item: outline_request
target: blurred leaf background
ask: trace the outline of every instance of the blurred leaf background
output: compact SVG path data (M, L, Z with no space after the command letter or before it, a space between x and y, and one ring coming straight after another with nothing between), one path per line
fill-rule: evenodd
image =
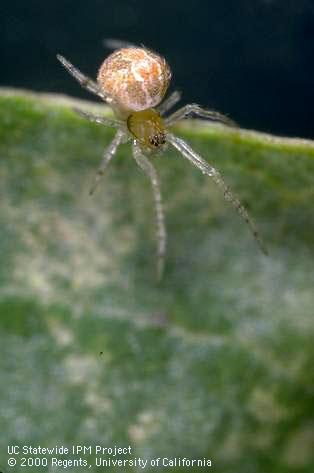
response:
M111 130L86 122L71 111L72 102L56 96L47 97L3 89L0 98L1 246L0 289L1 383L0 396L1 408L0 463L6 471L7 444L48 446L80 444L131 445L134 455L146 458L163 457L211 458L215 473L313 472L314 410L314 388L313 197L314 146L311 141L286 139L197 122L188 123L174 130L216 167L249 209L269 249L270 257L262 256L247 227L208 178L171 150L154 161L161 177L168 232L168 250L165 277L160 285L155 285L155 239L153 206L150 185L131 157L129 145L122 145L92 199L87 194L104 148L112 136ZM90 110L97 108L94 104L84 104Z

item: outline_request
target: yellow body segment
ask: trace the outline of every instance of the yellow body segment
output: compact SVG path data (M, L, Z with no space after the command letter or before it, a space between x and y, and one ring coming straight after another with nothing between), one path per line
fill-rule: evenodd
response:
M127 120L127 126L130 132L139 142L141 146L147 149L155 150L165 143L165 126L162 119L160 115L156 110L152 109L149 109L137 112L130 114Z

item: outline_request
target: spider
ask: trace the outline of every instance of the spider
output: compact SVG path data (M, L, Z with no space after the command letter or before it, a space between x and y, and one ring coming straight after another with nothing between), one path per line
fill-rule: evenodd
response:
M108 164L115 154L119 145L131 140L133 156L136 162L150 180L154 197L156 217L157 239L157 279L161 279L163 273L166 247L166 230L159 179L150 157L156 156L166 149L168 144L174 148L204 174L209 176L222 191L225 199L229 201L249 226L262 251L267 254L266 250L254 223L246 210L239 200L225 183L219 171L207 162L184 141L169 131L169 127L181 120L192 117L197 117L217 121L229 126L237 126L232 120L218 112L204 109L194 103L183 106L166 117L166 113L180 100L181 95L178 91L174 92L163 101L171 78L171 71L166 61L163 57L144 47L130 45L113 51L105 60L100 67L96 82L92 80L81 72L62 56L57 54L58 59L70 74L78 81L81 86L99 97L112 108L115 118L101 117L74 107L75 112L90 121L117 129L116 133L112 141L105 150L93 184L89 194L93 194Z

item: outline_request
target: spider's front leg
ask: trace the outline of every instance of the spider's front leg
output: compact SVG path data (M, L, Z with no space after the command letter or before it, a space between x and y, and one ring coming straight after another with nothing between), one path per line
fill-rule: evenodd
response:
M80 71L74 66L65 58L61 55L57 53L57 58L65 68L79 83L82 87L93 93L98 96L107 103L111 103L112 99L102 91L98 84L91 79Z
M203 108L196 104L187 104L169 116L165 121L166 126L170 126L183 119L189 118L193 116L219 122L227 125L233 127L239 126L232 120L226 116L218 112L210 110L203 109Z
M154 167L147 157L142 153L138 145L134 141L133 148L133 155L135 160L140 167L146 174L150 179L153 191L155 204L156 214L157 240L157 278L159 282L162 278L164 267L164 263L166 247L166 231L164 215L162 203L160 184L158 176L156 171Z
M268 252L261 238L260 237L254 222L250 217L247 211L236 196L231 191L229 187L225 183L220 173L208 163L197 153L183 140L168 132L167 139L172 145L175 148L180 152L182 156L189 160L193 165L200 169L202 173L211 177L216 184L223 192L224 198L232 204L232 205L246 222L249 226L254 237L263 253L267 256Z
M101 116L95 115L89 112L80 109L74 106L73 110L78 114L84 118L92 122L111 127L119 129L114 138L110 144L105 150L103 158L96 174L93 186L90 190L89 194L92 195L95 191L100 179L104 173L104 171L107 166L109 162L115 154L118 147L125 139L124 127L121 121Z
M116 134L114 138L107 148L106 148L104 153L103 158L95 176L94 183L90 190L89 194L92 195L95 191L100 179L103 175L106 167L115 154L119 145L124 141L125 137L125 135L123 131L119 130Z

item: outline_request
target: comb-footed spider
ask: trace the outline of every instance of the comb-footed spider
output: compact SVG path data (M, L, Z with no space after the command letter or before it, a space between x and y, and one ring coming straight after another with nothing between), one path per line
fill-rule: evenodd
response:
M215 111L206 110L195 104L188 104L166 117L165 115L180 99L180 92L174 92L166 100L162 102L169 85L171 74L170 68L164 58L145 48L130 45L114 51L102 64L98 72L97 83L83 74L61 55L56 56L68 71L84 88L98 96L112 108L116 118L113 119L97 115L75 108L76 112L88 120L107 126L115 128L117 131L114 138L105 151L93 185L90 194L94 192L99 181L104 172L107 165L115 154L119 145L124 142L131 141L134 159L151 181L155 204L157 233L157 271L158 279L162 278L166 247L166 230L162 202L159 178L151 161L146 155L152 156L158 151L162 151L168 143L195 166L211 178L222 191L225 199L229 201L250 227L253 234L263 252L267 253L262 241L253 222L242 204L225 183L220 173L189 146L186 142L169 131L170 126L183 119L197 117L221 122L230 126L235 126L234 122L225 116Z

